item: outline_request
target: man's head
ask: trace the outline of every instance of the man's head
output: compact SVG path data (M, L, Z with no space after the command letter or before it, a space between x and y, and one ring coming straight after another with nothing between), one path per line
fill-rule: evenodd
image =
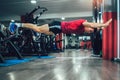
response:
M87 33L93 33L94 32L94 28L86 27L84 29L86 34Z

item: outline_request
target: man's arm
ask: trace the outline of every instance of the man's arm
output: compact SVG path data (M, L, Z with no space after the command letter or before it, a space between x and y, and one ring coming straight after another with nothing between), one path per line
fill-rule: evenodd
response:
M112 19L110 19L105 23L98 23L86 22L83 23L83 26L93 28L100 28L104 27L104 28L108 26L109 26L110 22L111 24Z

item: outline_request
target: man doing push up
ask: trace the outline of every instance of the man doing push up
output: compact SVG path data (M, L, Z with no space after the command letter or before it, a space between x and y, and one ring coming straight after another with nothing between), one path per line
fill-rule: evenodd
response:
M15 22L11 23L10 23L9 27L14 27L16 26L17 28L21 27L31 29L35 31L36 32L43 33L47 35L54 35L60 33L69 34L73 34L71 33L76 34L81 34L85 32L88 33L92 33L94 30L94 28L100 28L98 29L103 28L104 28L108 26L109 26L110 22L111 24L112 19L110 19L105 23L98 23L88 22L87 20L83 19L77 19L79 20L65 21L60 21L62 22L58 21L54 21L48 24L40 25L42 26L37 26L33 24L29 23L13 23Z

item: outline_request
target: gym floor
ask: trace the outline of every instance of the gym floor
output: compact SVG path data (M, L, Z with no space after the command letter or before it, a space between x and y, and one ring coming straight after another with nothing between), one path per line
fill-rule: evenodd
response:
M0 70L0 80L120 80L120 65L119 63L106 60L104 60L99 57L91 57L91 55L92 51L87 50L83 50L77 49L79 50L73 49L72 50L68 49L70 50L65 50L65 52L55 53L51 54L51 56L56 56L56 58L48 59L39 59L29 62L16 65L7 67L1 67Z

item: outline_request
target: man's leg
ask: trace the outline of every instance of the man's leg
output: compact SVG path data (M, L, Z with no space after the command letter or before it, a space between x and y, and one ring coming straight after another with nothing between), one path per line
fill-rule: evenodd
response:
M29 23L24 23L21 25L25 28L31 29L35 31L36 32L43 33L47 35L54 35L54 33L50 31L49 30L49 26L50 25L46 24L39 26L37 26L33 24Z
M54 33L50 31L49 30L49 26L50 25L46 24L39 26L29 23L13 23L9 25L11 26L9 27L13 26L17 26L18 28L21 27L31 29L35 31L36 32L43 33L47 35L53 35Z

